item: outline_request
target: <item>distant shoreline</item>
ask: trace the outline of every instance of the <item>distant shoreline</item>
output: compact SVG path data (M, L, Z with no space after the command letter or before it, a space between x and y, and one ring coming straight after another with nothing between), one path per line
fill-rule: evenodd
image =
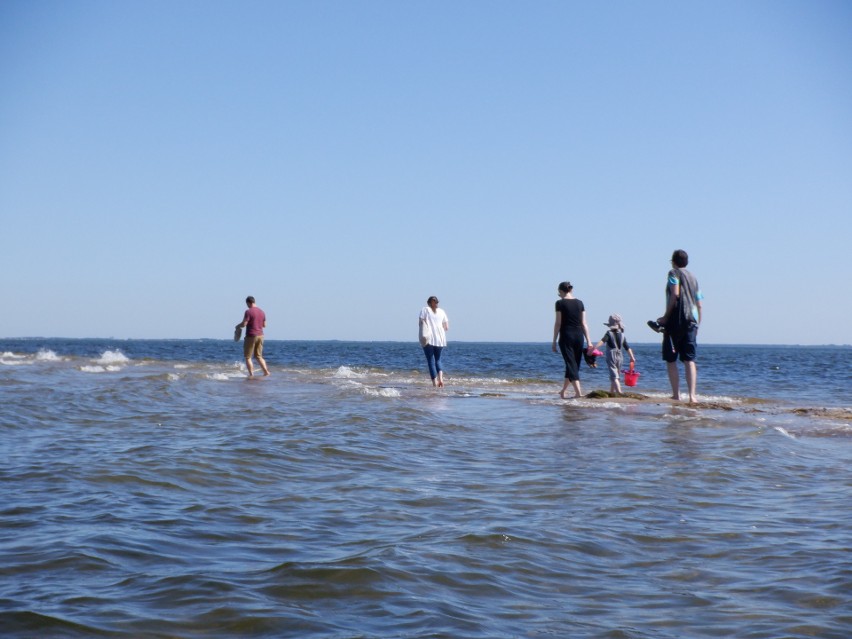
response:
M18 337L0 337L0 341L26 341L49 340L83 341L90 340L125 342L130 341L150 342L163 341L183 341L190 342L197 341L232 342L233 338L205 337L105 337L22 336ZM701 342L698 347L745 348L835 348L852 349L852 344L785 344L723 343ZM265 341L279 343L347 343L400 344L409 343L416 344L416 340L351 340L330 338L326 339L280 339L267 337ZM477 345L497 344L504 345L550 345L550 341L503 341L481 340L450 340L449 345L462 345L466 344ZM644 341L630 340L633 344L647 346L659 345L659 341Z

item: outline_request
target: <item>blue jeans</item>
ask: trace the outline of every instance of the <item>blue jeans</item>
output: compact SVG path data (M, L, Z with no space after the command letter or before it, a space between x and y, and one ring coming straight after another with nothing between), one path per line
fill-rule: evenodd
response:
M439 372L442 372L440 360L443 347L440 347L431 345L427 345L423 347L429 369L430 376L433 380L437 378Z

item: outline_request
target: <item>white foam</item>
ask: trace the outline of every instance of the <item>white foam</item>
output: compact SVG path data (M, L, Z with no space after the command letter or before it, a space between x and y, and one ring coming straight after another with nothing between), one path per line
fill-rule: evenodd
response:
M597 405L601 408L612 409L618 409L622 410L625 409L625 405L621 404L617 402L611 402L605 401Z
M115 351L106 350L96 362L96 363L104 365L124 364L130 361L128 357L123 354L120 350L113 350Z
M719 422L718 418L707 415L703 415L698 409L690 409L688 414L684 414L666 413L665 419L675 422L700 422L704 423L709 422ZM689 408L684 405L684 409Z
M671 393L647 392L642 393L647 397L652 399L661 400L666 400L671 398ZM634 392L639 392L638 390Z
M364 378L368 375L356 371L347 366L340 366L334 374L333 377L337 378L348 379L357 379Z
M9 352L0 353L0 365L9 366L14 366L30 364L33 362L27 359L26 356L16 354Z
M701 402L726 403L733 404L740 403L737 399L727 396L701 395L697 395L698 401Z
M789 433L785 428L778 426L777 425L774 429L781 434L791 439L795 440L797 438L796 437Z
M361 390L366 395L380 397L396 398L401 397L401 392L395 388L374 388L366 387Z
M234 379L241 379L246 377L247 371L246 367L242 364L236 362L233 367L222 370L221 369L215 370L204 375L205 378L216 381L228 381Z
M54 351L47 349L41 349L36 353L35 359L39 361L63 361Z
M511 380L497 377L487 378L452 377L445 376L444 378L446 383L457 385L477 386L486 387L501 387L509 386L515 389L516 385Z
M82 372L91 373L102 373L107 371L103 366L81 366L80 369Z

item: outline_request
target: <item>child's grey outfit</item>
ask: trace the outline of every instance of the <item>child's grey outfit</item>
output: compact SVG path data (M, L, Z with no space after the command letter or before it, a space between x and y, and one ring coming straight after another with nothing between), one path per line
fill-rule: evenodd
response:
M608 367L610 380L614 381L619 378L621 369L623 364L623 350L629 349L630 347L623 333L617 330L609 330L602 339L606 347L606 362Z

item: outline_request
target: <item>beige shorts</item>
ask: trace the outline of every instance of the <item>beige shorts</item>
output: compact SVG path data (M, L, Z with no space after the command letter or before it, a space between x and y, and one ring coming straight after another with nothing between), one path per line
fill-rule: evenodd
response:
M257 358L262 357L263 349L263 343L264 335L259 335L257 336L246 336L244 343L244 356L247 358L253 357Z

